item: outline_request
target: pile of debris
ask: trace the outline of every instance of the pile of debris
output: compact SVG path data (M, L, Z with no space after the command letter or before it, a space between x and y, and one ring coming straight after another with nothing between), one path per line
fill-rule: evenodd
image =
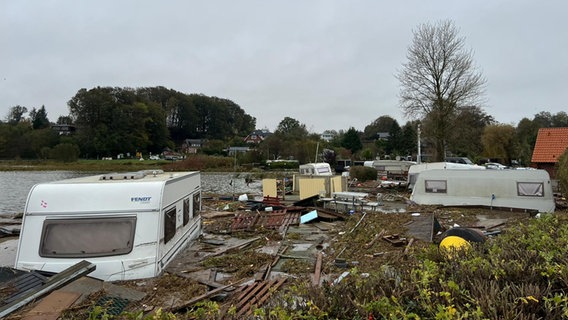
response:
M397 201L405 210L386 213L381 211L338 212L323 208L316 197L294 202L273 198L265 198L261 201L247 201L222 200L218 197L203 197L203 233L199 240L192 243L167 266L165 274L156 278L108 283L89 278L88 274L92 267L88 262L83 262L72 269L55 275L18 273L0 285L0 318L17 319L24 317L57 317L63 314L68 317L85 318L102 310L111 316L125 312L144 315L161 312L186 313L201 301L216 301L219 305L221 314L231 311L239 318L246 318L276 295L294 283L307 281L315 286L342 281L354 266L361 272L406 261L417 247L431 245L443 231L456 226L468 227L495 233L512 221L530 218L527 214L516 212L501 212L477 209L406 206L403 196L394 196L390 192L388 201ZM23 285L24 276L35 280Z

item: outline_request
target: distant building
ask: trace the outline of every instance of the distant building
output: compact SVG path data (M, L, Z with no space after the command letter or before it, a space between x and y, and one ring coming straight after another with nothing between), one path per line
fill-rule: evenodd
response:
M546 170L552 179L555 179L556 175L556 164L560 156L565 152L568 147L568 127L561 128L543 128L539 129L531 161L533 167Z
M328 130L326 130L320 135L321 139L327 142L329 142L333 140L336 136L336 133L332 131Z
M188 154L196 154L198 151L207 141L206 139L185 139L181 147L182 152Z
M250 149L249 147L230 147L226 149L226 150L229 155L234 155L240 153L245 153L251 150Z
M256 144L258 144L266 139L271 133L268 129L262 129L258 130L259 129L255 130L246 137L245 137L244 141L247 143Z
M390 136L391 135L387 132L377 132L377 134L375 136L377 140L389 140Z
M56 124L51 126L52 130L56 131L60 135L70 135L76 132L76 128L74 125L64 124Z

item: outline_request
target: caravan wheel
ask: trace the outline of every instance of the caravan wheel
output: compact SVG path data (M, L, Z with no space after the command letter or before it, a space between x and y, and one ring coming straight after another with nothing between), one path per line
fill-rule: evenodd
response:
M468 250L471 248L471 243L482 243L486 240L482 233L474 229L457 227L450 229L443 233L439 245L439 249L445 253L451 255L457 251Z

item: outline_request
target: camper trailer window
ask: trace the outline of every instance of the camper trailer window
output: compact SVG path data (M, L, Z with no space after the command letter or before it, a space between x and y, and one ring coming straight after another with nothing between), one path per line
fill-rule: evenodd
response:
M318 173L320 174L325 173L330 173L330 171L331 173L330 168L326 167L319 167L321 168L317 168Z
M184 226L188 224L189 220L189 214L190 210L189 205L189 198L185 198L183 202L183 224Z
M447 193L447 184L446 180L425 180L425 191L428 193Z
M67 258L82 258L108 256L126 254L132 251L136 224L136 217L122 217L120 218L69 219L49 219L44 221L39 252L40 257Z
M174 206L173 208L169 209L165 212L164 219L164 243L166 243L174 237L176 230L176 207Z
M200 193L196 193L193 197L193 217L197 217L201 208L200 201Z
M518 182L517 185L517 191L519 196L523 196L542 197L544 196L544 187L543 183L529 182Z

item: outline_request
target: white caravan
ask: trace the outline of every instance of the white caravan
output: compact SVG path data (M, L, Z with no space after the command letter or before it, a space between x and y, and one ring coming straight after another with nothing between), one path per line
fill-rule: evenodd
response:
M406 177L407 174L410 167L416 163L412 161L400 160L392 160L386 159L384 160L374 160L372 165L377 171L379 177L385 177L389 178L400 177Z
M455 170L485 170L487 167L471 164L467 164L448 162L434 162L430 163L413 164L408 170L408 179L407 177L408 185L408 189L412 189L417 179L419 173L426 170L442 169Z
M300 175L326 176L330 176L334 175L329 164L327 163L307 163L309 164L304 164L299 166L299 171Z
M420 173L414 186L410 200L417 204L424 205L465 206L479 206L503 209L513 209L527 211L554 212L555 205L550 178L546 170L436 170L427 170Z
M87 260L97 266L90 276L106 281L138 279L158 276L180 251L201 234L201 181L199 172L187 172L165 173L159 169L129 173L117 173L77 178L35 185L29 193L24 211L15 267L21 270L43 270L51 272L59 272L83 260Z

